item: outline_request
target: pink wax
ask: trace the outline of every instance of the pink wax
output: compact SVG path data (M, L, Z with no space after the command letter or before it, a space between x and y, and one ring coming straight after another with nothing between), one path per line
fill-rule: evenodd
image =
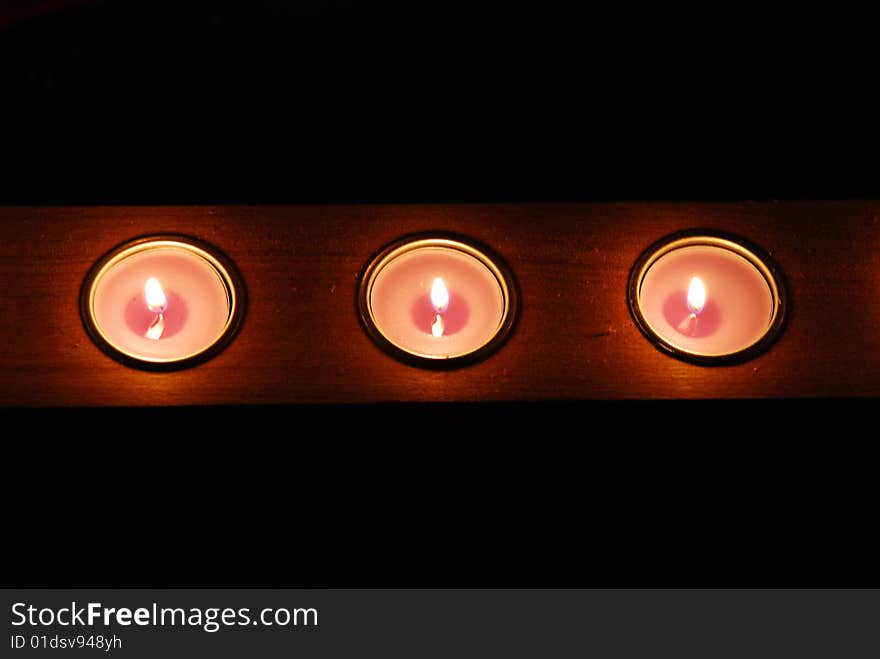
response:
M414 355L437 359L458 357L474 352L486 344L499 332L505 316L505 295L496 275L478 259L457 249L439 246L424 246L402 253L384 265L376 275L370 291L369 301L374 323L383 336L394 345ZM431 301L432 282L440 277L449 294L448 304L441 314ZM438 315L442 318L443 334L435 337L431 327Z
M674 348L699 356L722 356L740 352L755 344L767 333L773 321L775 305L772 292L764 276L748 259L719 246L693 245L674 249L656 260L645 273L638 291L638 303L645 320L655 333ZM696 276L705 287L705 305L697 312L688 306L689 285Z
M230 317L230 302L226 285L214 266L196 252L185 247L165 243L153 248L143 249L111 263L94 283L91 308L96 328L113 347L134 358L152 362L170 362L185 359L200 353L215 343L224 333ZM158 315L149 307L145 294L145 282L151 278L157 279L167 299L167 308L162 312L164 328L159 338L148 338L147 331Z

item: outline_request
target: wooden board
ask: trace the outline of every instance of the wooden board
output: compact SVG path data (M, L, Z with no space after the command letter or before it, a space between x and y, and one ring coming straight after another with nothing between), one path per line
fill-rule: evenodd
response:
M880 395L880 201L763 203L627 203L611 204L144 207L0 207L0 330L5 339L0 364L0 407L146 406L331 403L665 399L717 399L867 397ZM88 269L109 249L136 236L163 232L187 233L216 245L236 261L248 285L249 309L239 336L221 355L198 367L173 373L144 372L113 362L88 339L78 315L78 295ZM521 316L513 334L502 350L482 363L452 371L427 371L395 361L371 342L359 324L354 296L360 271L375 252L403 234L429 230L454 231L472 236L499 251L516 274L522 295ZM671 232L701 226L740 234L770 252L787 277L792 302L787 330L769 352L744 364L720 367L695 366L667 356L651 345L632 323L625 298L629 268L647 245Z

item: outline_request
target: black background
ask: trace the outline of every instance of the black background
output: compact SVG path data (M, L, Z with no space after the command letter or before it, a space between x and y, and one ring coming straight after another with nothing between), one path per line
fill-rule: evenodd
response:
M875 79L879 9L826 2L770 3L747 2L412 2L268 2L110 0L80 3L4 29L0 57L5 102L2 195L5 203L515 201L616 199L821 198L873 196L877 191L873 163L877 149Z
M130 2L106 0L23 14L0 12L0 126L0 202L7 204L161 204L877 198L879 9L832 3L606 3L575 5L550 2ZM6 545L13 549L3 581L20 585L862 585L870 583L877 496L871 455L876 405L874 400L537 403L522 404L326 406L94 410L6 410L3 427Z

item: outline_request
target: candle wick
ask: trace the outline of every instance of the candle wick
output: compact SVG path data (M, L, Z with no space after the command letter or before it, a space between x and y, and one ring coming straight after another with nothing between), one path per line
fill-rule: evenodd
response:
M149 339L156 340L160 339L164 331L164 315L160 311L151 323L144 336Z
M437 313L431 327L433 336L438 338L442 336L444 332L445 328L443 319L440 313Z

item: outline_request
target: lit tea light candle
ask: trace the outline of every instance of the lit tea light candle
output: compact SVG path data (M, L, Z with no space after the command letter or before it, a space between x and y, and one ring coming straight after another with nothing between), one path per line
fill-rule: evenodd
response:
M368 264L361 279L358 302L362 321L369 334L379 346L399 358L422 365L448 366L469 363L486 356L499 347L514 325L517 302L516 289L512 274L500 258L470 240L448 234L405 238L387 247Z
M134 366L155 369L181 368L208 359L228 344L241 322L245 303L243 282L233 264L215 249L194 239L177 236L152 236L135 240L118 247L98 261L89 273L82 289L80 307L85 328L99 347L118 361Z
M659 347L683 359L703 363L719 363L750 358L765 348L779 335L784 323L785 293L781 277L769 257L739 238L712 232L686 232L670 237L650 247L639 259L631 272L629 286L629 305L637 325L647 337Z

